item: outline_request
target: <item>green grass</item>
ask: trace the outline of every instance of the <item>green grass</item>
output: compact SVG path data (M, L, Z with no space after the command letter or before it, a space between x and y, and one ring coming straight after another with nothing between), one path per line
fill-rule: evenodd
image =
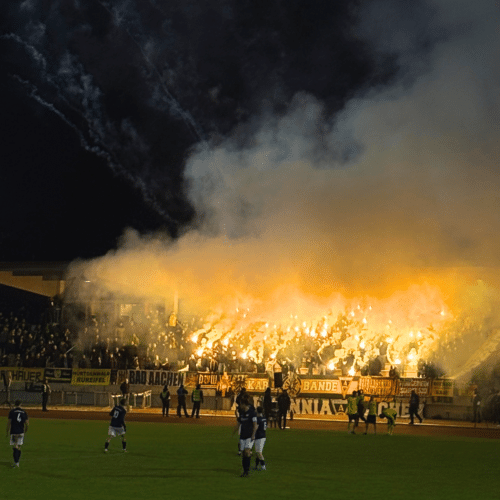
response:
M112 440L108 454L103 454L103 445L107 435L107 421L33 420L25 440L20 469L11 469L12 452L10 447L4 446L0 456L0 498L7 500L62 499L66 500L125 499L240 499L246 495L261 499L322 499L371 500L452 499L491 500L500 498L500 441L491 439L439 438L404 435L384 435L354 436L334 431L268 430L268 437L264 453L269 469L265 472L252 473L250 478L240 478L241 460L236 454L237 438L231 435L232 427L198 426L193 424L129 423L127 428L128 454L122 454L119 438Z

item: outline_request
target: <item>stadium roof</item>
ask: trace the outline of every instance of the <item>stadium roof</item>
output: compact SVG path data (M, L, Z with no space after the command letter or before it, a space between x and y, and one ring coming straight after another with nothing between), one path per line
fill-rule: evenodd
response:
M64 278L69 262L0 262L0 284L12 287L47 296L53 296L61 293L64 289L65 283Z

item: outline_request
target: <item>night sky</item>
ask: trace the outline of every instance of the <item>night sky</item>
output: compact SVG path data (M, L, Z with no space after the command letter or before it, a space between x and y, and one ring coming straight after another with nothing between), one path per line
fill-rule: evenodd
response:
M28 1L2 2L0 13L1 162L0 205L0 260L68 260L98 256L115 247L125 228L130 227L144 234L161 229L175 238L188 226L196 225L199 215L187 198L183 169L192 148L204 140L216 144L260 114L284 115L297 92L304 92L322 102L325 119L334 117L353 96L390 84L401 71L394 49L374 50L370 40L361 36L357 28L366 2L330 2L302 0L181 2ZM400 10L402 3L409 18L418 22L431 7L424 1L417 16L417 2L384 2L385 8ZM417 49L423 52L436 35L422 32Z

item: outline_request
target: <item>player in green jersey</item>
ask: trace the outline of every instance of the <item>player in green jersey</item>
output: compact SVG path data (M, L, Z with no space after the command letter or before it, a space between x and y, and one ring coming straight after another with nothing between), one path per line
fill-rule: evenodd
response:
M383 409L381 414L378 416L381 418L387 418L388 426L388 434L391 435L393 434L393 431L396 424L397 411L393 408L388 407Z
M347 399L347 413L349 421L348 422L348 432L355 435L355 428L357 427L359 418L357 411L357 405L358 401L357 396L357 392L353 391L352 395Z

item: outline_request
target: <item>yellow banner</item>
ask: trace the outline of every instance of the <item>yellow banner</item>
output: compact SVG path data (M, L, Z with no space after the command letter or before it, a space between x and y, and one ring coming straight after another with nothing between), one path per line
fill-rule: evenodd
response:
M301 393L307 393L312 394L325 393L342 394L342 384L341 380L337 379L301 379Z
M454 381L450 379L436 379L432 381L432 385L431 392L432 396L441 397L453 397Z
M361 377L359 380L359 389L362 389L364 393L368 395L372 395L380 397L389 397L399 395L400 387L400 380L393 378L383 378Z
M110 385L111 369L73 369L72 374L71 385Z
M269 384L269 381L267 377L255 378L250 376L246 378L246 384L245 386L248 391L253 392L264 392L267 388Z

